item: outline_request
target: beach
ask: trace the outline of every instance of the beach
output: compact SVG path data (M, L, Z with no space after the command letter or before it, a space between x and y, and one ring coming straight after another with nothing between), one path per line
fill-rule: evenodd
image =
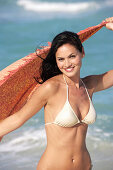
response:
M91 26L99 24L105 18L113 16L113 0L97 0L93 1L77 0L55 0L22 0L2 0L0 3L0 64L0 71L17 60L33 52L41 46L47 45L48 40L50 43L54 37L59 33L66 30L77 32ZM44 121L44 110L43 109L28 121L20 128L13 132L5 136L0 144L0 170L35 170L38 162L46 147L46 137ZM93 125L89 125L87 137L86 141L88 150L91 156L93 166L93 170L113 170L113 86L111 88L94 94L93 99L94 106L97 114L97 120ZM85 51L81 73L81 77L94 74L101 74L109 70L113 69L113 32L104 28L103 28L85 42L83 44Z

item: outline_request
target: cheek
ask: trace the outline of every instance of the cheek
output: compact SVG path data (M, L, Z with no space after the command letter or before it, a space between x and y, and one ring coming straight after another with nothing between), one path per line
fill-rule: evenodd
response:
M63 61L62 63L57 61L58 62L56 62L59 69L61 69L63 66Z
M74 63L77 65L81 65L82 61L80 58L75 58L77 59L73 60L73 64Z

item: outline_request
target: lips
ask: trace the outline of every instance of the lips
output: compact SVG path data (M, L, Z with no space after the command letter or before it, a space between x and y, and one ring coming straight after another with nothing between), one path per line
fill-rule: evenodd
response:
M72 72L74 68L75 67L71 67L69 68L68 68L63 69L67 72Z

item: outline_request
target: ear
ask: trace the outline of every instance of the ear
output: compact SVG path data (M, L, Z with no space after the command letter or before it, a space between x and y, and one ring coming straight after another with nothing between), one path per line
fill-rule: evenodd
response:
M86 57L85 56L84 46L83 48L82 46L82 58Z

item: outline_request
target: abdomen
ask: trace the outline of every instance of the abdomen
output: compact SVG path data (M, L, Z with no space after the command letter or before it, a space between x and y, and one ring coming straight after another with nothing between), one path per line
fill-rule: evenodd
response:
M82 150L82 152L80 151L79 153L78 151L75 153L71 153L68 149L62 150L62 149L60 150L55 148L51 149L53 148L47 148L43 155L42 156L38 164L37 169L38 170L54 170L52 169L57 170L90 170L91 168L91 161L90 156L87 150L87 149Z

